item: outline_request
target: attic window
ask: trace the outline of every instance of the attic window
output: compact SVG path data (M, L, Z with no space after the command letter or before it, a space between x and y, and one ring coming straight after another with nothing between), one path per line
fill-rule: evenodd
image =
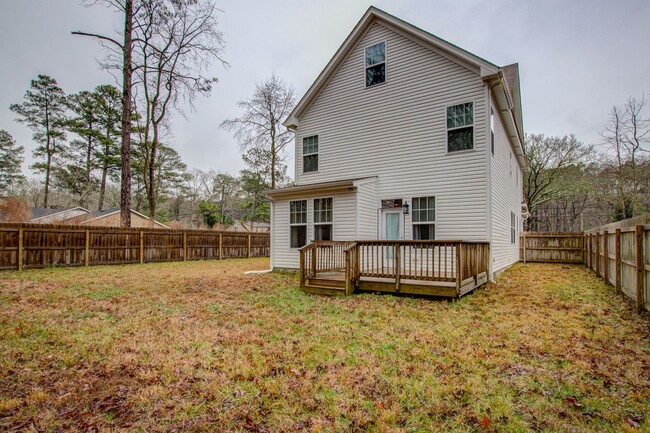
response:
M385 82L385 61L386 57L385 46L385 42L384 42L365 48L365 65L366 87L368 87Z

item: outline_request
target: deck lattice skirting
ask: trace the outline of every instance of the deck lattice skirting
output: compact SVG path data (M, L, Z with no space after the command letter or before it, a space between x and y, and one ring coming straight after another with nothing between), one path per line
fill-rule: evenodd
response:
M300 285L302 290L309 293L336 295L349 295L359 290L415 294L457 298L486 283L489 275L490 246L488 242L446 241L401 241L373 240L371 241L316 241L300 249Z

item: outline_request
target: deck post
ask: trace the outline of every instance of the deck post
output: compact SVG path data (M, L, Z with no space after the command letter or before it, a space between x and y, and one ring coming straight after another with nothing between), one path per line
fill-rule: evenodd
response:
M644 263L645 265L644 256L643 240L644 236L644 227L641 225L637 225L636 228L636 281L636 296L637 310L640 314L644 308L644 278L645 274Z
M305 252L301 247L300 252L300 288L304 287L305 283L305 268L304 270L305 262L304 258L305 254Z
M400 283L401 276L400 278L401 268L401 250L400 246L397 242L395 245L395 281L396 291L399 292L400 290Z
M360 247L361 246L357 245L354 250L355 250L355 286L357 285L359 280L360 280Z
M456 289L457 297L459 297L461 288L462 276L462 257L461 248L462 242L458 242L456 245Z
M346 252L345 255L345 295L349 295L351 294L350 285L350 259L349 252Z
M23 270L24 252L24 230L21 226L18 231L18 247L17 268L18 272Z
M605 284L609 284L609 233L606 229L603 233L603 256L605 256L605 269L603 269L603 277L605 280Z
M316 255L317 253L317 245L314 241L314 247L312 248L311 257L311 271L313 276L315 277L317 273L316 270L316 263L317 259Z
M616 293L622 293L621 278L621 250L620 246L621 236L621 229L617 228L615 232L615 270L616 274L615 283Z

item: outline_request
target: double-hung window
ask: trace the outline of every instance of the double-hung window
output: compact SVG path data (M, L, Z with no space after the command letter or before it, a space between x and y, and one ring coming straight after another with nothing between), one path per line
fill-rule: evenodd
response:
M307 244L307 200L297 200L295 201L290 201L290 248L299 248Z
M375 45L365 48L365 69L366 87L369 87L378 84L384 83L386 79L386 45L384 41Z
M515 244L516 240L516 220L515 213L513 212L511 212L511 244Z
M331 198L324 198L314 199L314 240L332 240L332 226L333 218L332 209L333 199Z
M412 199L412 213L413 235L414 240L435 240L435 197L417 197Z
M318 171L318 161L319 143L319 139L318 135L303 138L303 173L312 172Z
M474 149L474 144L473 103L470 102L447 107L446 113L447 129L447 140L448 152L467 150Z

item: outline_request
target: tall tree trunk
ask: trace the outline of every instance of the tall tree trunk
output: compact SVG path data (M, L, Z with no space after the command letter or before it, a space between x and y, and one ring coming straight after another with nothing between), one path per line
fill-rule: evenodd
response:
M131 129L132 78L132 37L133 15L133 0L125 0L125 19L123 53L123 82L122 105L123 109L122 116L122 134L121 157L121 177L120 222L122 227L131 227L131 166L130 162L131 158L131 145L130 141Z
M156 216L157 187L156 189L156 175L155 171L156 167L156 162L158 138L158 130L159 126L157 122L153 122L152 126L153 128L153 135L151 144L151 148L149 164L146 176L148 176L148 184L147 195L149 207L150 219L153 224Z
M110 133L107 127L106 134L106 143L104 147L104 156L102 164L102 174L99 197L98 206L99 211L103 210L106 188L108 169L108 157L110 150L110 143L109 145L110 138Z
M48 137L47 153L46 162L45 175L44 196L44 200L43 207L46 208L48 207L49 193L50 173L51 167L51 161L50 142L50 138Z

